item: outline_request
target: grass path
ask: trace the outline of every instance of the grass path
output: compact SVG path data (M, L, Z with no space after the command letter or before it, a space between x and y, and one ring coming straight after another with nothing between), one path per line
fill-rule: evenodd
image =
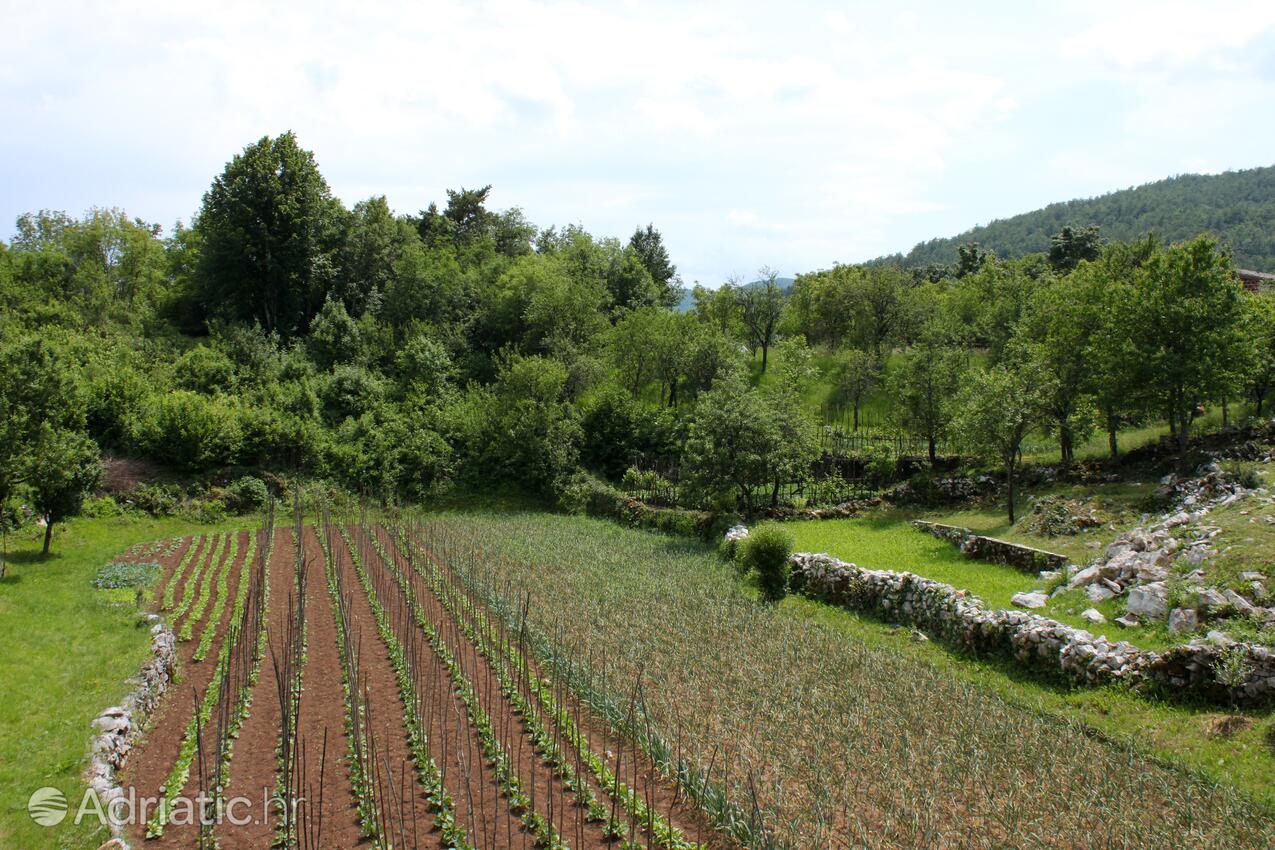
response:
M40 540L33 529L10 535L8 576L0 582L0 643L6 650L0 658L0 847L33 850L52 848L95 848L109 837L98 825L74 827L71 816L55 828L38 827L25 812L28 796L42 786L59 787L73 807L78 805L84 787L81 775L87 762L92 732L89 724L99 711L123 698L127 689L126 679L135 673L148 654L149 633L128 593L95 591L90 582L99 568L136 542L210 532L212 528L181 519L112 519L72 520L56 538L50 559L40 559ZM223 528L251 525L252 518L233 518Z

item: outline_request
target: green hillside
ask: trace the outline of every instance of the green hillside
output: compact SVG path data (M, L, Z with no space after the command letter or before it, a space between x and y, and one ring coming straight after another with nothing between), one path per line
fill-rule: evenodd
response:
M1239 267L1275 272L1275 166L1210 175L1182 175L1096 197L1051 204L1042 209L991 222L955 236L919 243L903 257L892 257L909 266L956 262L957 246L974 241L1006 258L1048 250L1050 237L1066 225L1081 226L1098 224L1105 239L1129 240L1152 231L1170 241L1185 240L1207 230L1229 243Z

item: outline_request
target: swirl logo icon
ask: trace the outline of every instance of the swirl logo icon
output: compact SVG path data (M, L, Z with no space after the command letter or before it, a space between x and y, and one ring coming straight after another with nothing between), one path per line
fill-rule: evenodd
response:
M67 814L67 801L65 796L59 789L51 787L42 787L34 792L29 799L27 808L30 816L35 823L44 827L52 827L60 824Z

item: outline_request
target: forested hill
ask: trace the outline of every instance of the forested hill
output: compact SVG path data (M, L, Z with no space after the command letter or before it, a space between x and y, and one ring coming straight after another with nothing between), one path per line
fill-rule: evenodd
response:
M1171 242L1187 239L1207 230L1230 244L1237 266L1264 271L1275 271L1275 166L1210 175L1183 175L1096 197L1052 204L1042 209L991 222L949 238L935 239L917 244L906 256L890 258L909 266L956 263L958 246L974 241L1006 258L1049 250L1051 236L1066 226L1098 225L1104 239L1127 241L1152 231Z

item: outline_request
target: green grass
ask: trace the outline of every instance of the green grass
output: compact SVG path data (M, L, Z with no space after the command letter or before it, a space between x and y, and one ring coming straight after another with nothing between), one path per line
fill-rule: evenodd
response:
M604 665L612 693L628 694L640 669L650 722L697 765L732 760L731 791L746 808L753 794L776 811L772 824L801 847L827 844L830 825L848 818L844 840L875 846L1076 846L1094 838L1094 824L1103 824L1102 846L1246 848L1275 841L1275 758L1261 741L1272 721L1268 714L1243 715L1249 726L1228 739L1206 735L1221 713L1159 703L1111 688L1077 691L1022 673L1006 662L974 661L932 643L911 643L905 630L792 596L776 607L757 603L755 588L702 545L589 519L527 514L500 517L448 514L438 520L454 537L450 551L463 560L473 545L484 582L506 591L518 607L528 598L532 621L570 657ZM753 786L744 765L758 772Z
M1046 583L1038 577L1009 566L964 558L954 545L911 527L907 514L897 511L878 511L857 518L784 522L781 527L794 537L794 551L823 552L865 568L912 572L975 593L991 608L1014 608L1010 598L1018 592L1046 588ZM1167 631L1141 629L1127 630L1113 623L1093 627L1079 615L1087 608L1095 607L1111 620L1123 613L1122 601L1112 600L1097 604L1090 603L1080 590L1049 599L1048 605L1034 612L1074 626L1150 649L1163 649L1177 642Z
M74 807L80 801L92 734L90 723L100 710L117 703L128 693L127 678L134 675L149 653L149 630L139 617L132 589L97 591L90 584L98 569L136 542L206 532L210 528L177 518L159 520L122 517L96 520L76 519L59 528L50 558L42 560L38 535L31 529L9 536L10 560L7 577L0 582L0 644L6 648L0 663L0 847L33 850L41 848L95 848L109 837L100 826L73 826L70 818L52 829L37 826L25 812L28 796L43 785L60 788ZM225 528L246 526L251 519L237 518L225 522Z

